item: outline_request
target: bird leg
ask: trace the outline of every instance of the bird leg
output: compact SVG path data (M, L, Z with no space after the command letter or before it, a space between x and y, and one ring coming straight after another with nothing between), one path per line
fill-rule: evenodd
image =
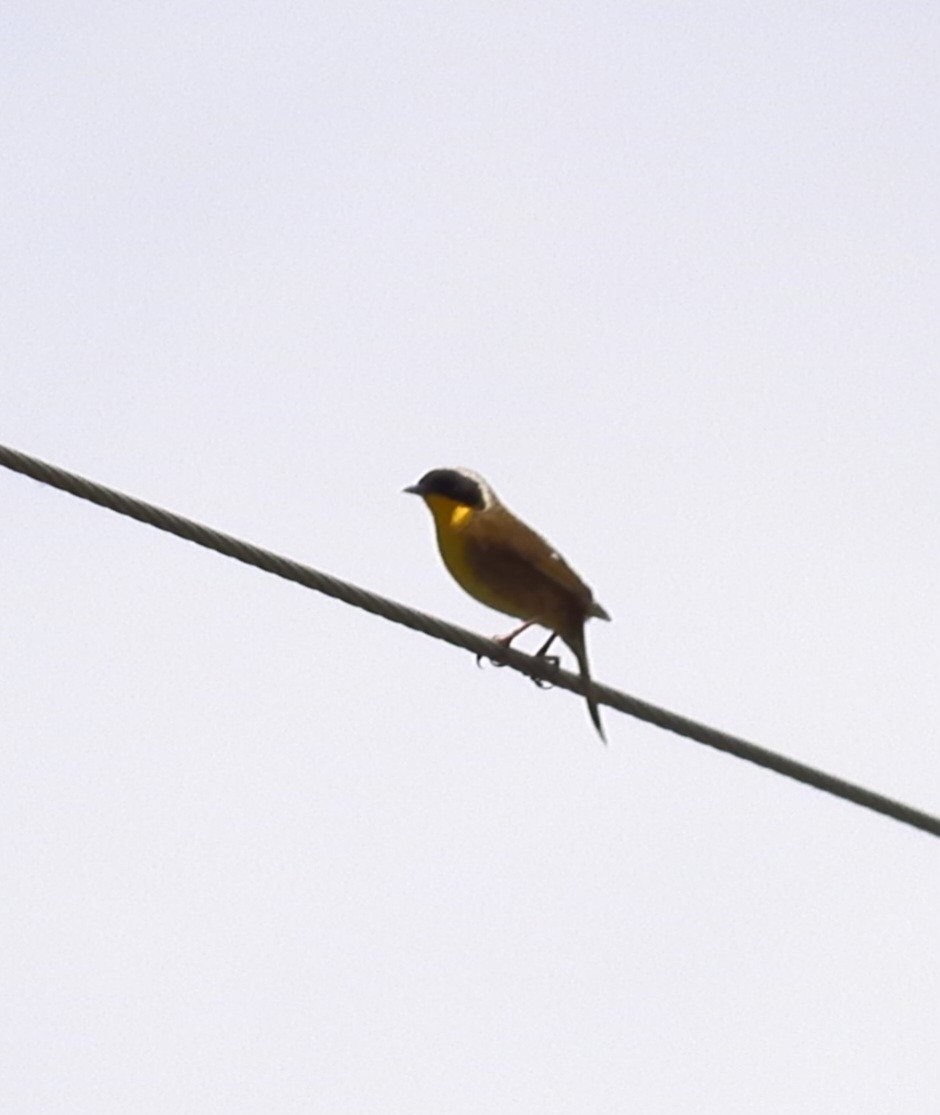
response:
M494 634L493 639L497 647L508 647L517 636L530 629L533 623L539 622L539 620L526 620L521 627L518 627L506 634ZM482 666L483 655L476 655L476 666ZM498 662L492 658L490 660L494 666L505 666L506 662Z
M548 655L547 652L557 637L557 632L552 632L549 637L539 650L535 652L534 657L545 658L547 662L551 662L557 671L560 666L560 657L556 655ZM552 683L547 680L539 678L531 678L534 684L541 689L547 689L552 687Z
M514 639L533 625L539 622L538 618L527 621L506 635L493 637L493 642L502 647L509 647ZM544 658L558 668L560 664L560 657L546 654L557 636L557 632L552 632L544 644L535 653L533 657ZM529 679L540 688L552 688L552 683L544 679L537 678ZM482 655L476 655L476 661L479 668L482 664ZM490 659L494 666L501 667L506 664L500 662Z
M527 621L507 634L502 636L494 636L492 641L503 647L509 647L514 639L525 631L534 624L538 623L538 619L532 619Z

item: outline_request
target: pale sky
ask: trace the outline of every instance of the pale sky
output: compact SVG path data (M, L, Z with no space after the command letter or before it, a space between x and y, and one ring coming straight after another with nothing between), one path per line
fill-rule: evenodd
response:
M487 635L511 625L461 593L440 565L426 509L399 491L433 466L469 465L565 554L615 619L588 630L599 680L935 813L940 812L940 453L940 8L935 4L68 4L56 1L9 7L0 39L0 441ZM580 699L474 663L468 655L0 470L3 694L0 724L0 1110L19 1113L594 1113L598 1115L907 1115L940 1104L940 841L606 710L609 748L598 743Z

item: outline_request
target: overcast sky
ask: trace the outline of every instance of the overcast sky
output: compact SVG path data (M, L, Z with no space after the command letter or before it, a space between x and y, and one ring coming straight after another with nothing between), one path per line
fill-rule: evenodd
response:
M940 253L940 6L925 3L72 4L55 1L8 5L0 45L0 441L488 635L510 624L462 594L440 565L426 508L399 490L436 465L471 466L570 559L615 619L588 632L600 680L935 813L940 812ZM907 1115L940 1103L940 841L607 710L608 748L599 744L580 699L474 663L471 656L0 470L0 578L0 1108L13 1113L320 1112Z

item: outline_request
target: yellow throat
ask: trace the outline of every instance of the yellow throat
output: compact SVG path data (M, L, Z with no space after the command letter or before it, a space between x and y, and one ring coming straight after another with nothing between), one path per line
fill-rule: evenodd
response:
M478 512L473 508L442 495L431 493L423 497L432 513L435 525L438 547L446 568L462 588L476 598L502 611L500 604L494 602L492 592L480 582L478 575L467 560L464 531Z
M449 498L438 494L428 494L424 498L432 513L439 536L443 533L461 530L474 513L474 509Z

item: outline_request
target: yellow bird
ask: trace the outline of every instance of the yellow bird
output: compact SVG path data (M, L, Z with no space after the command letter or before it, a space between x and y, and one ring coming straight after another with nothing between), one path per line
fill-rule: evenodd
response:
M555 638L560 636L576 656L584 684L590 716L601 738L605 738L592 686L585 643L585 624L588 618L611 619L602 606L594 600L593 593L549 543L510 512L482 477L467 469L440 468L427 472L417 483L403 490L421 496L433 515L439 549L447 570L466 592L485 605L524 621L520 627L494 641L504 646L535 623L553 632L537 653L544 656Z

